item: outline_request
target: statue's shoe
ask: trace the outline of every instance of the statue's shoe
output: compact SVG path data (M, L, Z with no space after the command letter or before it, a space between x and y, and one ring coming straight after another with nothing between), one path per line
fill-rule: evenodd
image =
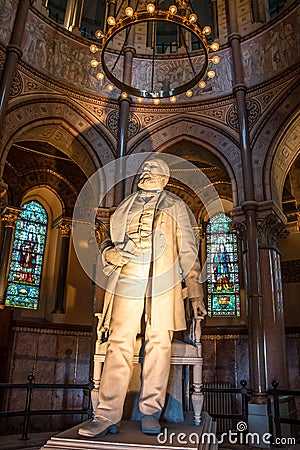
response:
M156 435L160 433L161 431L161 427L159 422L156 416L154 415L144 415L141 420L141 429L143 433L151 435Z
M115 424L110 421L110 420L100 417L96 417L93 419L87 424L83 426L78 429L78 434L82 436L89 437L100 437L105 435L109 433L114 434L118 433L120 424L120 422L119 422Z

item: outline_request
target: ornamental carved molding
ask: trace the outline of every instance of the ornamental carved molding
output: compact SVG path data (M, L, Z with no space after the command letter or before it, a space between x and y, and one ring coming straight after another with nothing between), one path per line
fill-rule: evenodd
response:
M60 233L61 237L69 237L71 232L71 223L64 222L61 224L57 226L59 227L57 227Z
M102 242L103 242L108 235L108 225L96 218L94 229L95 236L99 249Z
M10 91L10 97L14 98L20 95L23 89L23 84L21 76L17 68L13 77L12 84ZM0 79L2 78L2 74L5 62L6 61L1 60L0 63Z
M52 228L57 227L61 237L69 237L71 232L72 226L72 219L68 217L59 216L52 224Z
M269 248L273 249L278 250L278 244L280 239L287 237L289 233L284 223L274 214L270 214L258 221L258 226L257 230L258 238L259 248Z
M18 325L13 327L13 331L16 333L31 333L45 335L51 335L72 336L86 337L90 338L92 334L90 331L71 330L67 330L51 328L34 327L20 326Z
M245 251L247 248L247 232L246 225L244 222L232 221L233 222L229 223L229 227L230 231L235 232L240 240L242 241L244 249Z
M128 129L127 131L128 135L128 139L130 139L139 133L139 132L141 128L141 124L139 119L137 115L131 112L129 112L128 123ZM106 119L106 125L107 127L114 136L117 137L118 133L119 125L119 111L111 111L108 115Z
M248 99L247 101L246 99L246 105L248 118L249 128L251 129L254 125L260 116L261 112L261 107L260 103L256 100L252 99ZM229 126L233 129L238 130L239 128L237 109L236 105L233 105L229 110L227 114L227 122Z
M8 201L7 197L7 193L8 185L2 181L0 181L0 211L6 207L7 205L7 201Z
M21 212L21 209L18 208L8 207L5 210L5 211L1 218L4 223L4 227L9 228L7 227L15 228L16 224L17 221Z

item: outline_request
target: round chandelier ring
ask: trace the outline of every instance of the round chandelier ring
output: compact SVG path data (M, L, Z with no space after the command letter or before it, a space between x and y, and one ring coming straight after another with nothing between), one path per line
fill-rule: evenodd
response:
M187 91L196 85L203 77L207 70L209 59L209 45L204 34L198 25L189 21L186 17L176 14L170 14L170 12L158 10L153 13L149 13L144 11L134 13L133 17L126 17L121 19L114 25L110 27L106 34L102 39L102 43L99 51L103 70L108 79L123 92L137 97L150 98L165 98L179 95ZM120 32L134 25L153 21L165 21L173 23L189 31L198 38L203 50L204 61L200 71L189 81L175 88L157 91L145 89L139 89L131 85L127 84L115 77L107 66L105 59L105 55L109 42Z

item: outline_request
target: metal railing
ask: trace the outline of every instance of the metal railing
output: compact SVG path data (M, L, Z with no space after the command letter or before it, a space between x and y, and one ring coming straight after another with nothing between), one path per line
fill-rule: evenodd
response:
M17 383L0 383L0 390L11 389L26 389L26 395L24 410L18 411L8 411L6 412L0 411L0 418L5 417L12 417L23 416L23 420L21 440L27 440L29 431L31 416L54 415L73 415L77 414L91 418L93 414L91 396L91 392L94 387L92 379L87 384L44 384L36 383L34 375L27 376L28 382L23 384ZM41 410L32 410L31 407L34 390L50 390L48 389L77 390L82 390L88 392L86 405L79 409L63 409ZM225 395L234 394L240 396L240 413L229 413L225 411L220 412L206 411L215 419L220 419L241 420L248 425L248 402L252 393L247 387L247 382L242 379L240 388L222 388L210 387L212 388L203 387L201 392ZM300 391L284 390L278 389L279 384L278 381L272 381L273 388L267 391L270 401L273 397L274 407L272 416L275 427L275 436L281 440L282 436L281 424L300 425L300 419L284 417L280 413L280 397L284 396L293 397L300 397ZM273 436L273 428L269 431Z
M35 376L31 374L27 376L28 382L23 384L15 383L0 383L0 390L9 389L26 389L26 397L24 410L18 411L12 411L0 412L0 417L12 417L23 416L24 420L23 421L21 440L27 440L29 429L31 416L52 415L73 415L77 414L82 415L87 415L88 418L91 418L93 413L91 398L91 391L94 385L91 379L88 384L43 384L35 383ZM42 410L32 410L31 407L32 399L34 390L50 390L48 389L77 390L84 390L88 391L88 397L87 406L80 409L64 409Z
M224 395L226 396L230 395L233 400L232 394L241 396L240 405L240 413L233 413L226 411L220 411L216 412L207 410L211 417L215 419L222 419L223 421L227 419L240 421L241 420L248 424L248 401L252 392L250 389L247 389L247 381L243 380L240 382L241 388L234 388L224 387L220 388L216 387L203 387L202 390L203 393L210 393L221 398L216 401L216 410L222 404L222 400L224 400Z
M274 419L276 437L281 441L282 439L282 433L281 424L300 425L300 419L290 417L282 416L280 412L280 396L295 397L300 397L300 391L292 390L286 390L278 389L279 383L277 380L273 380L272 385L273 389L269 389L266 393L273 398L274 406L273 421ZM273 434L271 429L270 433L271 432Z

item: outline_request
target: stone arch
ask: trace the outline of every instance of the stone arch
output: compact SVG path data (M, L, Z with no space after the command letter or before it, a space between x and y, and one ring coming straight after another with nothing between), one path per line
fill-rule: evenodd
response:
M42 168L38 169L34 168L23 173L21 179L18 177L10 177L8 187L8 204L11 206L20 207L28 193L38 188L46 188L50 191L60 200L63 213L68 216L72 215L75 202L79 192L76 188L70 181L60 174L48 168Z
M259 130L253 140L252 147L252 157L254 182L258 201L273 200L281 207L282 181L276 180L272 174L275 169L277 177L281 171L280 177L285 177L291 164L290 158L286 155L285 146L293 153L299 143L296 136L299 135L299 100L300 86L297 78L286 89L281 91L280 93L270 105L257 129ZM274 168L278 165L277 169Z
M293 118L288 127L281 135L274 145L270 150L265 162L264 179L264 183L266 187L266 197L275 201L280 208L282 203L282 193L286 177L290 168L300 153L300 113L298 116Z
M55 142L57 148L74 160L84 171L88 177L100 167L114 158L113 145L105 134L100 128L100 124L96 124L86 115L84 110L68 100L57 98L42 98L28 100L10 108L6 118L6 124L3 137L1 164L3 173L3 167L8 153L12 145L18 140L23 139L24 136L33 138L37 140L41 140L41 133L43 132L44 139L51 137Z
M217 128L209 124L199 121L199 119L192 116L178 116L172 120L163 124L160 122L156 127L151 130L151 134L147 133L138 141L133 144L130 149L130 153L145 152L151 152L168 153L168 149L182 140L188 141L195 145L201 146L215 158L219 160L227 172L230 178L232 186L233 202L235 207L242 201L244 196L243 191L243 182L241 170L240 150L237 143L229 136ZM237 191L237 186L241 187Z

